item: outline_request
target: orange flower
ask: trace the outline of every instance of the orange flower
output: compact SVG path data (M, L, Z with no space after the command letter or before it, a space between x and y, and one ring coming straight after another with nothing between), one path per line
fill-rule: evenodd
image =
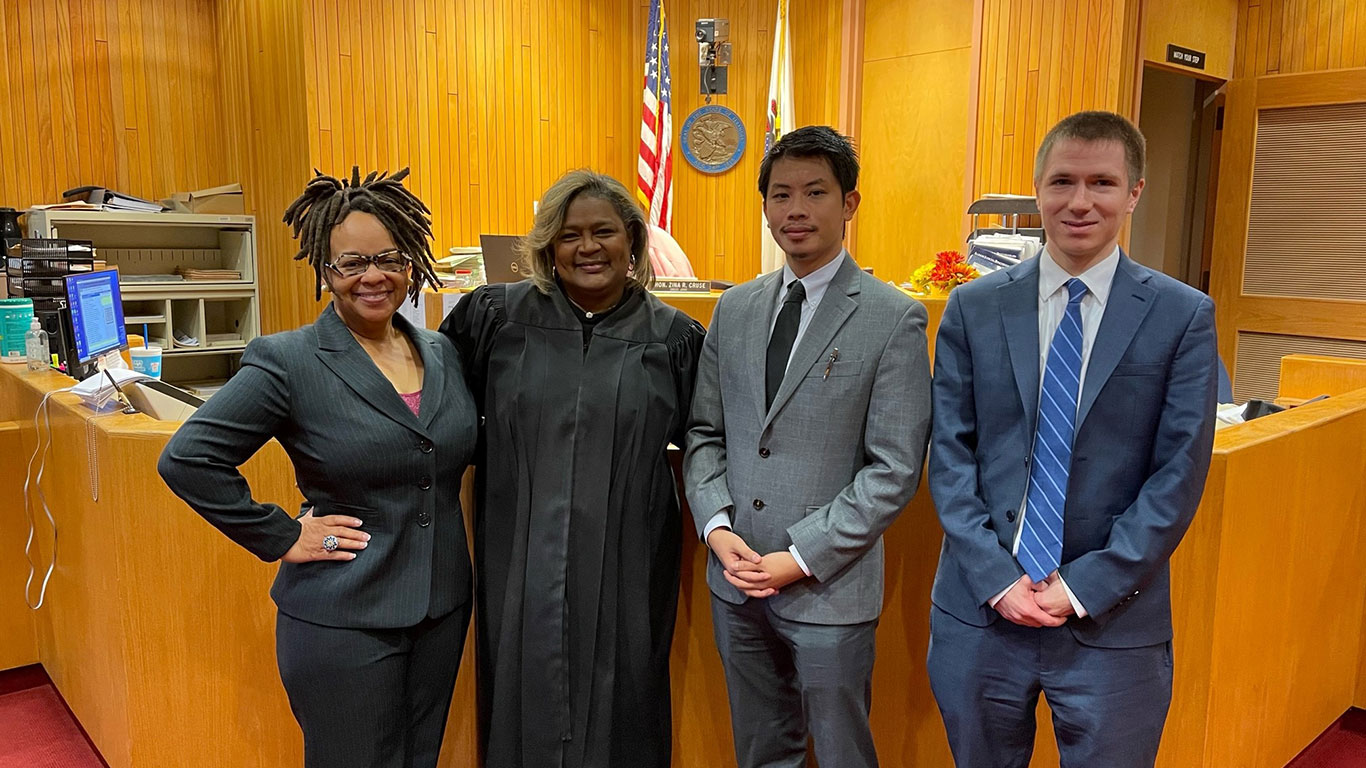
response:
M919 268L913 276L912 282L922 293L927 287L932 286L940 291L946 292L957 286L970 281L980 276L979 270L967 263L965 257L959 252L950 250L937 253L934 261Z

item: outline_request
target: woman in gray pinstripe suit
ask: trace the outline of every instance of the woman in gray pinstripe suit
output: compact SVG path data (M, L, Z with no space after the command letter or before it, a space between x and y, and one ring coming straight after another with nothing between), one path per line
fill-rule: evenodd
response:
M241 370L179 430L162 454L158 469L170 488L217 529L265 561L283 560L271 593L278 607L276 649L282 679L304 737L306 767L433 768L436 764L470 615L471 570L459 497L461 477L476 445L476 411L455 349L447 338L411 325L395 310L432 279L428 208L400 184L408 172L362 179L355 168L349 181L318 175L284 215L301 241L301 251L333 297L314 325L253 340L243 355ZM273 437L288 453L306 503L297 519L273 503L256 501L237 468Z

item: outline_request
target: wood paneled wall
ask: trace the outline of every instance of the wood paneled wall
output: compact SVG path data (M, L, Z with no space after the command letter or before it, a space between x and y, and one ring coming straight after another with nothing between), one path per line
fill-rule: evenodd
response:
M294 328L314 320L322 306L314 300L315 274L305 263L292 260L298 248L288 228L281 221L285 208L301 191L311 175L308 142L304 39L304 15L297 3L290 0L217 0L217 54L222 72L221 104L225 118L224 154L228 164L242 184L247 212L257 217L259 283L263 331L267 333Z
M1316 351L1332 340L1366 342L1366 302L1309 295L1296 297L1253 295L1245 292L1244 272L1248 249L1250 217L1259 200L1254 183L1258 125L1264 110L1287 107L1366 102L1366 68L1236 79L1228 87L1210 291L1217 304L1221 355L1226 362L1248 357L1239 350L1240 335L1254 334L1304 338L1304 345L1282 344L1281 354ZM1235 392L1245 397L1275 397L1278 381L1262 376L1251 389L1241 378L1249 373L1241 363L1232 370ZM1360 206L1341 205L1342 221L1356 221L1365 213ZM1338 354L1349 354L1361 344L1334 344ZM1302 141L1315 142L1315 132L1306 129ZM1294 269L1295 253L1286 259L1286 270ZM1286 183L1297 184L1292 177Z
M1235 77L1247 77L1366 67L1366 5L1358 0L1241 0L1235 44Z
M1249 338L1306 339L1303 344L1284 344L1283 354L1331 345L1335 348L1356 347L1366 340L1366 302L1311 296L1292 298L1244 294L1250 217L1255 206L1254 171L1258 124L1265 109L1366 102L1366 7L1352 0L1243 0L1238 20L1235 57L1235 79L1228 86L1210 290L1221 310L1218 315L1221 355L1226 362L1238 360L1240 333ZM1277 383L1272 375L1241 384L1237 365L1232 372L1236 390L1243 396L1275 396ZM1358 221L1361 213L1343 208L1339 221ZM1292 270L1295 256L1292 252L1284 268ZM1303 141L1315 141L1312 130Z
M524 233L531 227L534 200L565 171L585 165L635 185L648 2L612 0L482 0L468 3L380 2L373 0L316 0L305 4L306 80L309 158L315 166L335 175L358 163L363 169L413 167L412 187L433 210L437 249L478 244L479 233ZM752 277L758 268L760 201L754 185L761 156L775 3L707 0L668 0L665 5L671 35L674 126L679 129L689 113L701 104L692 28L697 17L729 18L734 50L728 93L713 99L739 113L747 130L748 149L737 167L716 177L692 170L675 146L675 234L701 276L740 280ZM797 122L835 122L838 112L839 32L841 5L837 0L806 0L792 5Z
M973 188L976 197L984 193L1033 194L1033 156L1046 131L1062 117L1082 109L1107 109L1133 117L1138 38L1139 1L1131 0L984 0L981 31Z
M1235 35L1240 6L1245 0L1144 0L1142 11L1143 58L1166 68L1200 77L1224 80L1232 77ZM1198 70L1166 62L1166 48L1169 43L1206 53L1204 69Z
M877 278L907 281L915 268L946 248L962 250L965 222L963 196L968 150L973 34L973 12L963 0L866 0L861 119L862 201L857 217L858 241L854 254L861 266L872 267Z
M361 0L60 0L8 0L0 8L0 112L12 117L0 130L0 204L21 208L55 200L62 189L93 182L154 199L179 191L240 180L258 224L263 323L267 332L296 327L316 318L311 270L291 260L295 248L279 218L315 167L327 171L413 166L412 187L433 208L437 250L477 244L480 232L521 233L530 228L533 202L563 171L590 166L634 185L640 117L647 0L481 0L461 3ZM735 55L728 94L713 99L741 114L749 145L737 167L715 177L692 170L675 147L675 233L701 276L743 280L758 272L761 212L755 183L763 145L764 114L776 0L665 0L672 42L675 128L701 104L692 23L699 17L729 18ZM841 0L803 0L792 5L796 111L798 123L836 123L839 112Z
M219 64L215 49L214 0L6 0L0 7L0 115L0 205L18 208L59 201L62 190L93 183L156 200L178 191L227 183L235 177L219 148L226 138L218 98Z

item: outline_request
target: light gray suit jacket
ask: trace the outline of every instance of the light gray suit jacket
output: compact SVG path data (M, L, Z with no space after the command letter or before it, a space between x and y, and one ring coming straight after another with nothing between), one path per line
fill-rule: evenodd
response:
M787 373L770 409L764 407L766 351L783 272L779 270L728 290L719 300L701 354L684 461L685 490L699 533L719 511L730 509L733 530L761 555L784 550L794 544L814 576L786 587L769 600L777 616L820 625L869 622L881 613L883 590L882 534L913 496L919 482L930 423L930 381L926 335L927 312L921 304L865 273L847 253L792 355ZM737 604L748 599L726 581L715 555L709 557L708 584L716 597Z

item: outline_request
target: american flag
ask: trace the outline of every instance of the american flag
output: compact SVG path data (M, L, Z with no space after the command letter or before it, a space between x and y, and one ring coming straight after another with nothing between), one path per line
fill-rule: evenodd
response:
M638 165L638 198L647 209L649 223L671 232L673 188L671 148L672 144L671 85L668 36L662 0L652 0L647 34L641 136Z

